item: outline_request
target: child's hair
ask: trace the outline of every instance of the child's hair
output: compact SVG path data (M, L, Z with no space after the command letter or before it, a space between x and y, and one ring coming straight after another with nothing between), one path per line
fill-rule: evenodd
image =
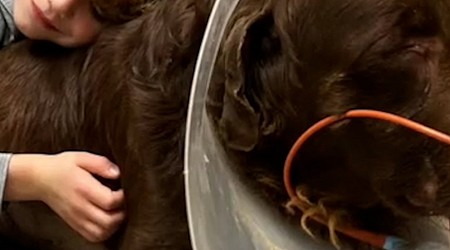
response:
M108 23L119 23L127 21L132 19L138 16L143 13L145 9L152 0L91 0L92 6L94 10L94 13L99 20Z

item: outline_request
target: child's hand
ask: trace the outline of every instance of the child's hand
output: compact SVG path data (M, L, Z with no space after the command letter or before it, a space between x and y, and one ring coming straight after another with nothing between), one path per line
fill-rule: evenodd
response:
M123 204L124 198L123 190L113 191L96 180L91 174L95 174L110 179L116 179L120 176L118 168L106 158L88 153L82 152L67 152L54 155L22 154L12 155L5 191L5 200L40 200L44 202L50 207L72 227L89 241L96 242L105 240L115 232L124 218Z

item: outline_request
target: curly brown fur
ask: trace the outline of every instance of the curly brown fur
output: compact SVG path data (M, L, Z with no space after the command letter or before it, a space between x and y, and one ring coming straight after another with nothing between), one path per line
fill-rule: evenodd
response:
M94 13L98 19L109 24L116 24L125 22L133 19L141 15L146 12L147 8L152 5L153 2L159 0L91 0L92 8L93 6Z

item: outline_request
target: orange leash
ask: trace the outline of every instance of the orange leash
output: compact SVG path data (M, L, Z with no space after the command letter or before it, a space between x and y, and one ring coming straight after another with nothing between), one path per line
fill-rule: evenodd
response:
M291 181L291 172L293 159L306 141L316 133L324 128L343 120L354 118L368 118L382 120L396 124L410 129L414 131L425 135L439 141L450 145L450 136L438 131L408 119L392 114L380 111L370 110L351 110L342 115L335 115L322 119L311 127L300 136L294 144L289 153L285 162L284 169L284 182L286 191L292 200L296 200L300 202ZM373 233L363 230L346 227L337 227L336 231L355 239L383 249L392 250L408 244L407 242L402 239L392 236ZM316 217L312 217L313 219L322 224L327 225L322 218Z

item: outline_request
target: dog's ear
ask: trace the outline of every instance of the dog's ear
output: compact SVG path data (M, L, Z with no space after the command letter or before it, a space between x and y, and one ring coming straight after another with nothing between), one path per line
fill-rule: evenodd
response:
M248 70L249 62L252 52L252 46L259 46L259 44L254 44L262 40L266 33L260 34L254 31L256 26L264 25L264 19L271 18L269 1L261 1L257 7L256 4L250 4L238 6L239 10L235 14L229 25L228 34L223 42L217 64L215 74L209 92L207 104L207 109L215 122L222 140L229 148L240 151L248 152L255 148L264 132L262 126L264 126L263 115L260 106L249 91L249 74L255 73ZM258 53L264 53L263 50Z

